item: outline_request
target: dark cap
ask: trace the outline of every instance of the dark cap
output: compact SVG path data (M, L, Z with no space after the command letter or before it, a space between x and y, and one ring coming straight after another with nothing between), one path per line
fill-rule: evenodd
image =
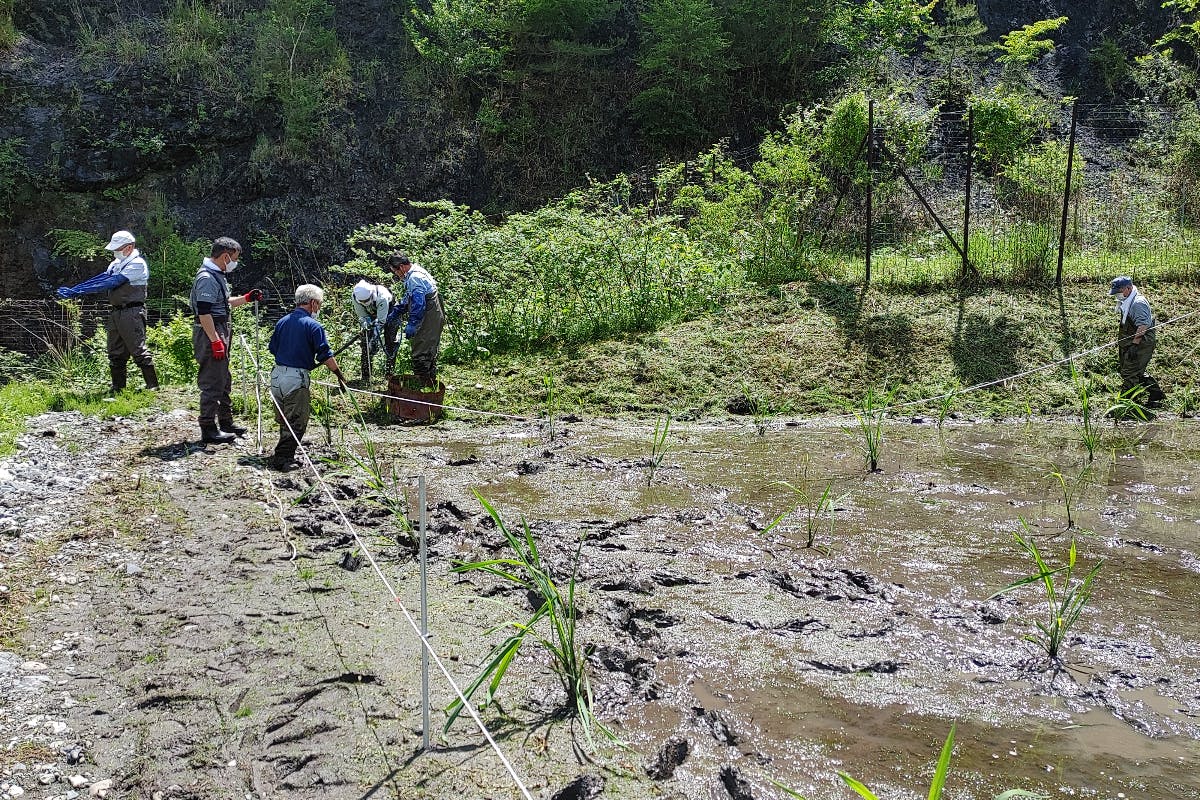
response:
M1115 278L1111 281L1109 295L1117 295L1123 288L1133 286L1133 282L1131 278L1127 276L1120 276Z

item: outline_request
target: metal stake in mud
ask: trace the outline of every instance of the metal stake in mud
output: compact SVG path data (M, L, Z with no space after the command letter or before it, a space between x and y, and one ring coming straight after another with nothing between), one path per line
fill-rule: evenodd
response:
M419 529L420 606L421 610L421 637L427 644L428 640L427 566L426 526L426 480L424 475L418 477ZM430 746L429 736L430 724L429 680L429 647L423 647L421 658L422 688L422 713L423 749L427 751Z

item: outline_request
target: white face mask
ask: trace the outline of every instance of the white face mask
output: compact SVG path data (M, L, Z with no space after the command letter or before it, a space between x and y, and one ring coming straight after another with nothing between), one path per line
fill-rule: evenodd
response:
M227 262L224 272L228 273L234 271L237 267L239 263L237 260Z

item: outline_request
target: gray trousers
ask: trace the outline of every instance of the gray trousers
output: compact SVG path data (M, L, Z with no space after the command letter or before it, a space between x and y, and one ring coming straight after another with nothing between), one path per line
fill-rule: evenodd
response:
M411 357L414 375L428 385L433 386L437 384L437 361L441 335L445 320L443 308L439 296L435 294L427 299L425 314L419 327L409 340L411 347Z
M110 363L124 367L130 358L141 368L153 367L153 359L146 342L146 325L147 315L144 307L139 306L111 311L106 321L107 353Z
M232 381L229 354L231 339L231 330L228 318L213 318L216 333L226 346L226 358L219 360L213 358L209 338L198 322L193 325L193 343L194 355L198 364L197 384L200 392L199 422L202 427L217 425L218 420L228 422L233 418L231 395Z
M277 459L288 459L293 458L307 428L311 412L310 371L299 368L276 365L271 374L270 392L274 400L276 421L280 426L280 438L273 453Z

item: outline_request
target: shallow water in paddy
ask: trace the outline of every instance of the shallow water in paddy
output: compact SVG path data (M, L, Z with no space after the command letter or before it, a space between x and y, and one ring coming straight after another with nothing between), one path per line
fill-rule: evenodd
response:
M1118 429L1089 468L1075 427L1067 424L927 426L895 424L886 428L879 473L867 474L854 432L805 423L766 432L721 427L673 429L664 462L647 485L651 429L610 423L562 425L553 442L533 430L485 431L449 426L405 432L405 439L424 453L435 496L476 488L508 517L526 516L548 551L565 558L583 534L584 635L608 654L594 678L600 714L648 759L671 735L689 740L691 750L671 780L684 797L709 797L717 767L731 764L761 797L779 795L765 781L773 777L815 800L850 796L835 775L844 769L888 797L924 797L942 741L955 722L957 743L947 796L980 799L1016 787L1060 797L1200 798L1200 558L1200 461L1193 422ZM1035 646L1022 640L1045 610L1037 585L986 602L992 592L1034 570L1011 538L1023 517L1049 561L1061 563L1074 536L1082 569L1104 559L1092 601L1068 638L1064 669L1053 670ZM805 504L768 533L763 530L798 499L780 480L819 496L829 480L836 500L833 531L823 519L813 548L805 548ZM1063 493L1055 468L1070 488L1074 528L1068 531Z

